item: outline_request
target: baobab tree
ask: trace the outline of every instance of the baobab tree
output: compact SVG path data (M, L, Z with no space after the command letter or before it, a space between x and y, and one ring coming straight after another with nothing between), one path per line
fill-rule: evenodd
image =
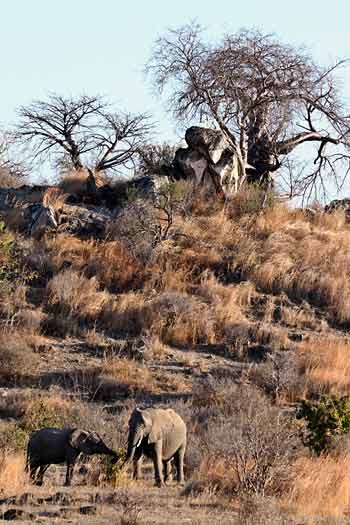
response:
M255 31L243 30L235 34L225 34L218 44L209 44L204 40L202 28L195 23L168 32L156 41L151 59L146 69L151 74L156 89L166 96L168 108L179 121L187 123L205 122L220 129L234 151L238 160L240 185L249 182L264 184L276 174L281 172L281 167L291 166L292 155L304 144L308 144L307 154L310 161L299 175L298 181L293 181L299 192L309 196L315 192L319 182L325 190L330 175L339 186L350 170L350 114L341 95L338 75L345 61L339 61L329 67L322 67L316 64L306 52L281 43L274 36Z
M117 172L122 168L132 168L139 149L145 144L152 127L148 114L131 114L113 110L105 99L100 96L92 96L66 97L52 94L47 100L37 100L19 109L19 120L16 130L16 137L21 144L31 147L34 160L49 160L53 163L68 166L75 169L89 168L97 172Z

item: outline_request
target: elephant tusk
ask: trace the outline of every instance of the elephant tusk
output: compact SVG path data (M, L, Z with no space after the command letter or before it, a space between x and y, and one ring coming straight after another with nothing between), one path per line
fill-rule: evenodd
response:
M136 448L140 446L142 439L141 437L136 444Z

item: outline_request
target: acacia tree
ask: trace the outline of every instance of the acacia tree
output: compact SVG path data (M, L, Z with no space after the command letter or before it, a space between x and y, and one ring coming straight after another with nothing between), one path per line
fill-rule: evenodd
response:
M34 159L45 160L49 159L57 164L68 165L76 169L87 167L95 171L118 171L122 167L129 167L133 165L139 149L143 146L152 128L148 115L123 113L119 111L113 111L107 101L99 96L80 96L76 98L52 95L46 100L37 100L19 109L19 115L20 119L16 130L16 135L19 142L32 148Z
M350 115L343 102L337 80L337 74L344 61L340 61L329 67L319 67L305 52L283 44L270 35L265 35L257 31L242 30L236 34L226 34L218 44L210 45L204 40L201 27L195 23L169 32L157 40L151 59L146 69L152 75L156 89L167 96L168 108L178 120L188 122L198 121L213 124L223 132L238 159L240 184L246 181L264 184L282 166L290 166L293 152L305 143L313 147L309 164L302 172L297 182L298 190L310 195L315 191L319 182L326 188L327 178L330 174L339 185L350 169Z

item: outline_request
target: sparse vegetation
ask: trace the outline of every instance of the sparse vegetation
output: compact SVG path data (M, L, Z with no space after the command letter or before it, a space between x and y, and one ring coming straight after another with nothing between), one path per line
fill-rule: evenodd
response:
M162 142L149 114L118 108L104 95L49 92L46 97L23 101L10 131L0 127L0 521L137 525L156 523L207 525L338 525L350 522L350 335L350 198L325 203L328 190L345 190L350 174L350 113L340 78L349 61L341 59L325 67L314 61L308 50L284 44L277 36L246 28L209 43L200 24L193 22L160 34L145 70L178 125L179 144ZM156 423L153 408L171 408L181 416L188 429L174 455L159 457L172 441ZM65 18L75 34L60 40L83 67L94 62L84 60L80 49L92 50L78 32L80 25L90 37L86 8L78 26L71 8ZM38 453L25 454L31 433L49 427L51 459L45 456L33 484ZM56 439L64 435L64 454L54 457ZM65 469L70 477L74 466L73 484L63 488ZM96 83L104 93L101 62ZM135 461L143 453L142 477ZM168 411L168 428L178 427ZM46 35L33 43L55 42ZM135 439L126 437L135 422ZM66 459L67 465L46 462Z

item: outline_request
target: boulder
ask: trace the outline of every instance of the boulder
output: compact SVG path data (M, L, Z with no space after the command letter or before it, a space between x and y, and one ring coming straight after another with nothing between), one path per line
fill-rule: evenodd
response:
M175 178L193 179L199 185L206 185L213 188L219 194L227 194L237 187L238 175L238 163L236 154L224 135L221 131L197 126L192 126L186 130L185 138L188 148L179 148L175 154L173 165Z
M39 203L28 206L31 216L31 222L29 227L29 231L30 235L39 240L45 233L49 231L56 230L58 225L56 215L53 209L49 207L46 207Z
M332 200L329 204L325 206L325 212L327 213L331 213L338 210L344 210L345 216L347 220L350 220L350 198L346 198L342 199L338 199Z
M197 151L215 165L219 161L223 153L226 149L230 149L229 143L221 131L197 126L193 126L188 128L185 134L185 139L190 149Z

